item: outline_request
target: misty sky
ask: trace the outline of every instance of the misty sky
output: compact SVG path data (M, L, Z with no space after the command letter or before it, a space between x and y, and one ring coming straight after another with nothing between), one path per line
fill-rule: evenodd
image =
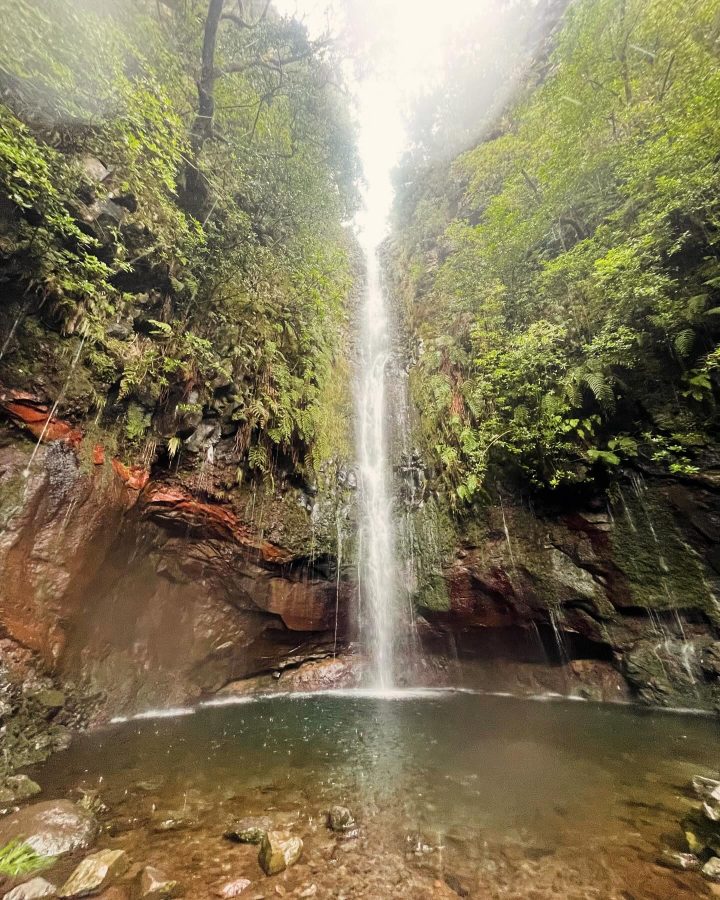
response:
M441 77L449 48L468 34L482 35L485 28L490 34L497 25L503 0L349 0L274 0L279 12L300 17L314 37L330 31L341 36L354 61L348 68L348 76L357 104L359 150L367 182L365 213L358 218L366 240L376 245L383 237L392 200L391 173L406 144L403 114L411 100ZM529 7L535 0L525 0Z

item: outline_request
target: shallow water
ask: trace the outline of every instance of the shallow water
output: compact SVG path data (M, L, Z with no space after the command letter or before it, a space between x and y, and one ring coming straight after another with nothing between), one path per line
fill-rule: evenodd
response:
M136 720L78 737L71 748L31 774L41 782L46 798L78 796L78 791L97 789L106 807L102 845L126 848L134 862L157 865L185 885L188 898L210 897L227 881L244 876L254 882L242 897L276 896L375 897L645 898L709 896L709 885L697 874L675 873L653 862L663 845L681 838L677 820L695 803L685 789L692 774L718 774L718 730L716 720L585 703L535 702L448 692L385 698L354 694L267 698L232 706L209 707L175 718ZM305 840L302 862L277 877L266 879L257 865L257 848L230 843L221 836L229 816L263 814ZM341 841L325 827L325 812L335 802L350 806L362 829L358 838ZM176 830L161 830L169 819L180 825Z

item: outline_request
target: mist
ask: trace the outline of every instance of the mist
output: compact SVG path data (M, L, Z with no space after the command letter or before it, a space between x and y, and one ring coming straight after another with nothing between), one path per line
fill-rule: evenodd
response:
M477 141L489 129L517 89L565 3L548 0L449 0L441 5L427 0L338 0L330 5L324 0L276 0L279 12L299 18L313 36L332 34L345 58L345 73L354 99L359 152L366 184L363 209L358 219L364 237L376 246L384 236L394 194L394 179L399 165L412 170L448 160Z

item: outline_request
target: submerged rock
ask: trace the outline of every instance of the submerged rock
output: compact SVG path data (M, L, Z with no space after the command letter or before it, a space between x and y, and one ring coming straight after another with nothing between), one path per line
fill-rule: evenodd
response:
M684 818L681 824L689 849L692 853L699 854L708 849L717 854L720 853L720 825L715 824L699 813L691 813Z
M278 831L269 831L264 836L260 848L258 859L260 866L267 875L273 875L278 873L297 862L301 855L303 847L303 841L298 837L293 836L286 832Z
M40 877L36 877L29 881L14 888L4 896L3 900L42 900L42 898L53 898L57 897L57 888L51 883Z
M272 830L273 826L271 819L267 817L247 817L239 819L233 820L224 833L224 837L228 839L239 843L260 844L267 832Z
M181 893L179 885L177 881L168 879L163 872L156 868L148 865L142 872L140 880L140 898L155 898L155 900L168 900L177 896Z
M720 823L720 786L718 786L708 795L703 803L703 811L706 817L711 821L715 823Z
M63 898L77 898L87 896L101 890L126 871L130 864L126 853L122 850L103 850L84 859L76 868L63 886L59 896Z
M195 829L199 827L199 823L197 819L184 816L179 813L171 813L169 816L154 823L152 829L155 833L160 833Z
M42 856L57 856L90 847L97 836L98 824L94 816L67 800L33 803L0 821L0 847L15 839L21 840Z
M42 788L25 774L6 777L0 786L0 803L10 803L25 800L40 793Z
M244 878L239 878L225 884L216 893L218 897L225 898L234 898L240 896L251 884L251 880Z
M691 783L693 791L700 800L705 800L711 796L715 790L720 789L720 781L702 776L693 776Z
M711 857L705 864L702 869L703 876L708 879L716 882L720 882L720 858L716 857Z
M665 849L657 862L668 868L676 869L684 871L699 870L701 866L700 859L693 853L687 853L669 850Z
M328 817L328 826L333 832L346 834L349 832L357 831L357 824L351 811L346 807L335 805L329 810Z

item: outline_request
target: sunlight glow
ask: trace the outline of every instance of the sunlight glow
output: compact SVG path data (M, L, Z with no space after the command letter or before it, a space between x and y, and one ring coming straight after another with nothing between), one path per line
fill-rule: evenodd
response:
M352 29L359 20L353 20L353 6L363 10L361 25L365 30L363 46L354 48L356 66L348 65L348 78L356 101L359 137L359 151L367 183L364 210L357 218L365 245L377 246L384 236L393 196L391 174L407 143L404 121L404 114L413 98L431 86L440 77L450 41L463 36L470 26L492 26L493 17L497 15L497 0L447 0L439 5L436 0L368 0L362 4L354 0L276 0L275 6L283 14L295 16L304 22L313 38L328 32L341 35L345 28L344 41L352 43Z

